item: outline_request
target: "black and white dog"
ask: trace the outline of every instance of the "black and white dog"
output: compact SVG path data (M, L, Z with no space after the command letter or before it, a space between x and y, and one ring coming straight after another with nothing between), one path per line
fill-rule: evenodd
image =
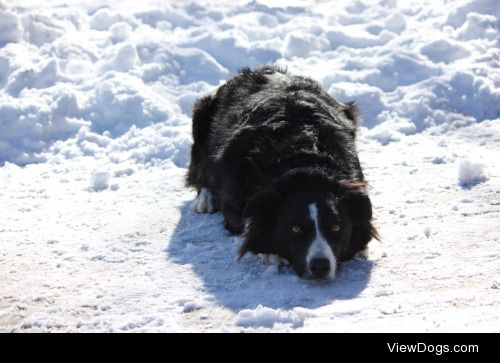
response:
M300 277L321 280L332 280L340 261L348 260L364 249L372 238L377 238L377 233L372 223L372 208L355 146L358 111L353 104L341 104L331 97L312 79L291 75L277 68L263 67L256 70L244 69L217 90L215 94L206 96L195 103L193 114L193 143L186 185L197 188L198 194L192 208L201 213L210 213L220 210L224 217L226 229L235 234L245 233L244 241L239 251L240 257L250 251L281 263L290 263Z

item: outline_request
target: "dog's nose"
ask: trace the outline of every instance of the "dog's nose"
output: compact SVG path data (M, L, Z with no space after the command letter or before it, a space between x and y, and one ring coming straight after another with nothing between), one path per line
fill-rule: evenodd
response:
M312 259L309 263L309 269L311 273L311 277L319 279L327 277L327 276L330 272L331 267L329 259L321 257L317 257Z

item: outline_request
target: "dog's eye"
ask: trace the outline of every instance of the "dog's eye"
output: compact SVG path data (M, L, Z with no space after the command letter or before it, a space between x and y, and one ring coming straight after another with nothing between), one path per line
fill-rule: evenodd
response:
M337 232L341 229L341 225L337 224L335 224L332 226L332 230L335 232Z
M300 226L296 225L295 225L293 226L292 227L292 232L294 233L298 233L302 232L302 228Z

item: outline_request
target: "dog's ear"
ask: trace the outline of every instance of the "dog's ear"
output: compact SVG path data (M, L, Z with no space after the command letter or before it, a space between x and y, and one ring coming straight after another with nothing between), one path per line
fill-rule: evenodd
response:
M359 125L360 116L360 112L358 108L355 104L354 102L348 102L345 106L343 110L344 115L353 122L355 126Z
M367 183L358 181L341 181L339 184L341 188L341 202L348 212L352 225L351 235L348 244L344 246L341 256L341 261L350 260L356 253L365 249L369 241L373 238L380 240L378 233L372 222L372 205L367 192Z
M361 114L358 108L354 103L355 102L350 102L346 104L345 105L343 109L343 113L347 118L350 121L348 127L349 127L351 136L355 139L356 137L357 129L360 125Z
M341 190L341 201L347 210L353 225L358 226L366 226L372 220L372 205L367 192L367 183L363 181L348 181L344 180L339 182Z
M239 250L238 259L244 256L247 252L268 254L273 253L272 242L272 234L275 223L277 210L281 200L281 194L277 191L273 189L269 189L252 196L248 201L243 213L243 217L245 221L245 239Z

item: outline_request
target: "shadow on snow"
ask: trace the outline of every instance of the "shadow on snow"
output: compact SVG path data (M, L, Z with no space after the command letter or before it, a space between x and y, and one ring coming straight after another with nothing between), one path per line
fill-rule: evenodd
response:
M280 268L263 265L258 257L248 254L238 262L236 258L238 248L242 240L241 236L231 236L224 230L222 217L220 213L210 215L194 213L191 209L191 202L187 202L181 207L181 218L177 225L166 251L168 259L180 264L190 264L197 275L201 278L208 293L214 296L218 303L236 312L242 309L254 308L261 305L273 308L289 309L294 307L315 308L329 304L336 299L351 299L359 295L368 283L374 262L355 259L343 264L335 281L327 284L318 284L302 280L289 268Z

